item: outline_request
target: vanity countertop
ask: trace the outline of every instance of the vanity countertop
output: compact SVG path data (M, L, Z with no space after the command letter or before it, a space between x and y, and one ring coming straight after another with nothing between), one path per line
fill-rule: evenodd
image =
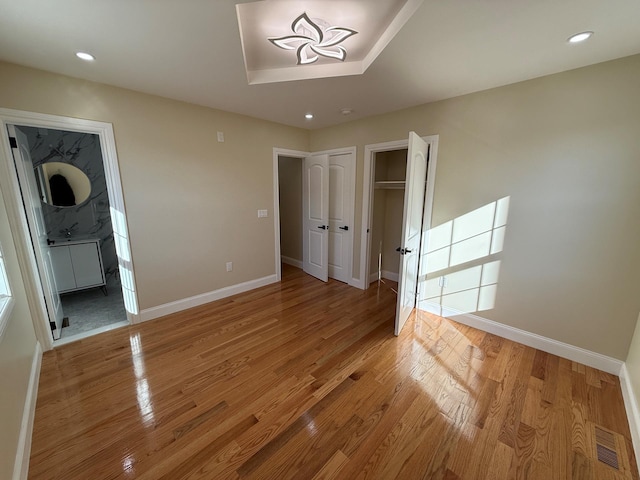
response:
M87 243L95 242L99 242L99 239L95 238L58 238L54 239L50 239L54 242L48 246L56 246L69 245Z

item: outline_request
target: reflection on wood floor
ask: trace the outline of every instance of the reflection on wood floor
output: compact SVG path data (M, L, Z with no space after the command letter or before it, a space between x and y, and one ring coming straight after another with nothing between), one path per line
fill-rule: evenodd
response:
M47 352L43 360L30 463L30 478L37 479L322 479L573 479L577 480L638 479L618 377L422 312L412 317L399 338L392 336L396 296L388 283L362 291L334 281L324 284L286 265L282 282L141 325L119 329Z

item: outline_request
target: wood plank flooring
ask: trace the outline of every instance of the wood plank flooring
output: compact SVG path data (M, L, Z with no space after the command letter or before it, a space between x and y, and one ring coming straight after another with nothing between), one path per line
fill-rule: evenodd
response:
M279 479L446 479L609 480L639 479L618 377L420 311L412 317L399 338L392 335L396 296L387 283L363 292L335 281L324 284L285 265L282 282L141 325L119 329L45 353L39 386L29 479ZM610 466L598 460L598 454L609 459Z

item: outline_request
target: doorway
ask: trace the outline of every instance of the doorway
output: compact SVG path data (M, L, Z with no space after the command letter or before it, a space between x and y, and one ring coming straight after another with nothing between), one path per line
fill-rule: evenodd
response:
M15 130L21 132L26 151L21 155L27 171L17 170L23 196L26 190L24 174L35 173L37 199L40 203L37 208L44 225L52 270L52 286L59 295L64 322L60 325L52 323L54 340L72 340L128 324L118 267L103 160L98 136L94 134L43 128L14 126Z
M112 126L105 123L4 109L0 109L2 124L0 170L4 177L0 182L10 216L10 224L14 237L38 339L45 349L136 321L138 312L134 274ZM67 180L68 187L75 182L74 175L62 172L63 165L74 165L88 173L89 185L93 187L86 199L79 198L75 206L58 206L47 204L52 198L50 178L57 174ZM24 195L29 189L14 162L14 153L26 152L38 157L31 165L20 157L24 173L28 171L33 178L31 190L38 192L31 197ZM29 210L29 200L34 206L31 211L41 209L45 248L33 241L38 229ZM55 298L60 298L63 313L72 328L65 336L56 315ZM20 149L12 148L17 142L10 139L9 128L18 129L27 146ZM83 312L103 309L98 325ZM101 165L86 155L92 149L99 154ZM47 276L42 264L46 256L52 273ZM54 345L52 329L56 339Z
M400 260L400 253L398 248L401 244L407 158L407 148L403 149L375 152L373 162L373 168L374 185L372 195L370 237L369 273L368 284L377 281L390 280L398 283Z
M298 152L274 149L274 212L276 236L276 271L279 279L281 275L281 263L290 264L324 281L330 278L352 285L355 187L355 147L315 153ZM308 227L311 209L318 218L312 228ZM309 165L314 165L310 172Z
M417 304L418 286L425 259L421 249L427 237L430 226L434 191L438 136L420 137L411 131L407 140L365 146L365 172L363 194L363 225L361 243L360 275L365 288L369 286L369 281L384 278L395 280L395 268L397 264L398 292L398 301L394 334L398 335L409 316ZM400 195L388 192L402 191ZM396 226L398 217L403 220ZM397 242L399 230L401 233Z

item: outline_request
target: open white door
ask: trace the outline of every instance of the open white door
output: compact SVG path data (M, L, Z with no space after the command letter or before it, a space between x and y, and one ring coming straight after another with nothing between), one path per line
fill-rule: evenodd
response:
M53 330L53 339L59 339L61 334L63 315L61 300L56 285L50 250L48 244L48 239L37 182L29 151L26 135L12 125L8 125L9 136L16 139L17 146L12 148L30 233L33 245L39 274L42 285L49 321L56 324Z
M325 282L328 282L328 248L329 226L329 155L319 155L305 158L303 166L303 271Z
M428 144L412 131L409 136L406 177L403 218L402 241L400 248L401 258L399 270L398 299L395 324L395 335L399 334L416 304L416 296L418 280L419 252L422 229L422 225L428 155Z

